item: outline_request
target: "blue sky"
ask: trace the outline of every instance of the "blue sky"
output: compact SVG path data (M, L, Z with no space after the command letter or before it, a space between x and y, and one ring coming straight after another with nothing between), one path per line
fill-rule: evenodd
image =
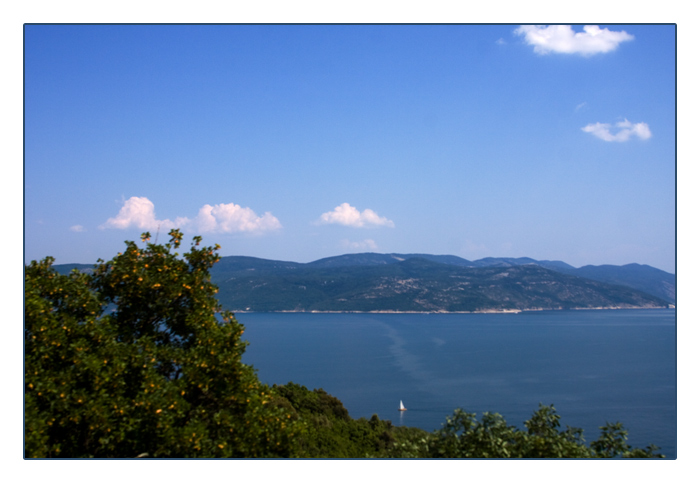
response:
M97 258L110 258L146 230L166 241L169 227L180 226L188 238L199 233L207 244L221 244L221 255L244 255L303 262L350 252L454 254L472 260L488 256L527 257L564 261L573 265L642 263L675 273L675 27L670 25L531 26L505 25L337 25L117 26L26 25L24 30L25 172L24 185L25 261L53 256L57 263L94 263Z

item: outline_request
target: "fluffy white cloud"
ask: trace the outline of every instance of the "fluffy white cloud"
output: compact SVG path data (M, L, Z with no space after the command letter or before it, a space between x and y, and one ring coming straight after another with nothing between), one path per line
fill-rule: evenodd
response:
M135 227L144 230L155 230L161 228L168 230L175 227L174 223L169 220L156 220L154 205L147 197L132 197L125 201L122 207L116 217L110 218L104 224L99 227L102 229L106 228L125 229ZM177 219L181 221L190 222L186 219Z
M281 228L281 224L277 218L273 216L270 212L266 212L263 216L259 216L251 209L245 206L245 208L233 203L219 204L212 206L208 204L204 205L200 210L194 222L199 232L204 233L212 232L219 233L250 232L262 232Z
M76 232L81 232L85 231L85 228L81 225L75 225L70 227L70 230Z
M143 230L161 230L165 231L175 228L203 233L218 233L251 232L256 233L281 228L280 222L268 212L259 218L253 210L231 203L212 206L207 204L203 206L194 220L184 217L179 217L172 221L168 219L158 220L155 214L154 205L147 197L132 197L125 201L117 216L109 219L100 228L126 229L133 227Z
M371 209L366 209L361 212L356 208L346 203L342 203L333 210L322 214L318 222L324 224L339 224L354 227L364 227L372 225L377 226L383 226L394 227L394 222L384 217L381 217Z
M635 136L644 140L649 139L652 135L648 125L642 122L634 124L626 119L615 124L617 131L613 134L611 131L612 125L604 123L599 123L589 124L581 129L585 132L590 133L599 138L609 142L623 142L628 141L630 137Z
M341 241L341 246L345 249L349 249L355 251L360 250L364 251L366 250L377 251L378 247L375 241L371 239L366 239L362 241L356 242L352 242L346 239Z
M615 50L621 42L634 40L634 36L622 31L616 32L593 25L587 25L583 27L583 32L575 32L570 25L555 25L547 26L523 25L516 29L513 33L523 36L528 44L534 46L534 51L539 54L557 53L578 54L588 56L600 53L605 53Z

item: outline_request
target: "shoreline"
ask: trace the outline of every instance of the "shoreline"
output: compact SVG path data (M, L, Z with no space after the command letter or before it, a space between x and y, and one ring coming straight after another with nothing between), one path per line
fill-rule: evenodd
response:
M291 310L262 311L242 310L230 310L235 314L264 313L291 313L314 314L518 314L524 312L558 311L575 310L629 310L676 309L676 305L670 304L668 306L646 307L615 306L603 307L579 307L564 309L566 308L538 308L516 309L491 309L472 311L407 311L385 310L361 311L351 311Z

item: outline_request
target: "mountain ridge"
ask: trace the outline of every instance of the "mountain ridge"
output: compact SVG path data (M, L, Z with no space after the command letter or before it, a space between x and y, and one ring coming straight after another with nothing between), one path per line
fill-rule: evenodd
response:
M386 263L378 257L363 257L360 265L351 265L346 258L331 266L301 266L294 269L219 271L212 269L212 279L219 287L220 300L225 307L235 311L312 311L369 312L393 311L398 312L465 312L543 310L611 307L667 307L669 302L626 286L609 284L562 273L533 264L494 265L479 267L460 266L437 262L420 257L410 257L400 261Z
M369 252L335 256L304 263L283 261L244 256L225 256L211 269L212 281L220 287L219 300L225 308L237 311L360 311L456 312L590 308L609 307L661 307L675 304L676 282L675 275L641 264L587 266L576 268L564 262L527 258L487 258L471 261L452 255L408 254L391 253L383 254ZM73 268L88 272L92 266L83 264L55 265L58 272L67 273Z

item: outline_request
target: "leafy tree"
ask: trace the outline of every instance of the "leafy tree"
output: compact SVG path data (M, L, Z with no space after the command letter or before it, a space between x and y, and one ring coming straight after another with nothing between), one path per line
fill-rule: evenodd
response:
M240 362L246 343L240 339L244 329L230 312L222 310L215 296L217 290L209 279L209 270L219 258L216 247L199 247L201 237L195 237L190 250L181 257L174 251L181 245L182 233L172 229L170 242L164 245L148 244L142 249L133 242L126 242L126 250L108 262L99 260L92 274L59 275L53 268L51 256L25 267L25 456L30 457L282 457L295 455L295 433L299 427L282 407L269 404L275 397L270 388L260 383L253 369ZM151 235L144 233L141 240L146 243Z
M595 457L604 458L613 458L619 456L623 458L661 458L665 457L655 452L660 449L654 445L649 445L645 449L637 448L633 448L627 444L627 431L620 422L612 424L608 423L600 428L602 430L600 438L591 444L591 449Z
M505 419L497 413L484 413L481 420L477 420L475 414L458 409L448 418L442 428L427 438L427 449L421 448L412 456L421 457L426 454L432 458L611 458L617 457L636 458L664 457L654 452L659 449L652 445L644 449L632 448L626 443L627 433L621 423L607 424L601 428L602 432L599 439L587 446L581 429L568 427L564 431L559 430L559 417L553 406L541 406L525 424L527 432L507 425Z
M411 458L433 458L436 456L431 456L429 445L436 437L435 433L430 433L419 428L411 427L399 426L392 428L391 435L394 440L392 444L388 445L384 451L377 455L378 457L391 458L400 458L404 459Z
M560 417L556 412L554 406L545 406L540 404L539 408L528 421L524 422L528 434L520 439L519 456L529 458L586 458L591 456L590 452L585 443L582 429L568 427L563 431L559 431L560 423Z
M454 413L452 417L448 417L442 428L436 432L429 444L429 453L432 458L505 458L512 457L517 433L515 428L507 425L505 419L498 413L484 413L481 421L477 421L475 414L458 409Z
M298 437L299 449L299 456L317 458L347 458L382 457L386 456L386 450L395 442L392 435L393 427L390 421L383 421L375 414L368 421L366 418L352 419L340 400L328 394L322 389L309 390L303 386L291 382L283 386L272 386L279 398L273 403L292 408L293 418L302 423L304 428Z

